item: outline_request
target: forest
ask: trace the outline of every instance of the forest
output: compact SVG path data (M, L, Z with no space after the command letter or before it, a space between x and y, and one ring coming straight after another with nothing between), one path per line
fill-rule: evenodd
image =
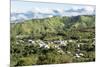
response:
M15 23L10 23L10 54L11 52L10 58L11 62L10 60L11 67L18 66L38 65L49 64L73 63L84 62L91 62L95 61L95 16L93 15L81 15L77 16L73 16L69 17L67 16L59 17L61 16L56 16L48 18L40 19L32 19L21 22Z

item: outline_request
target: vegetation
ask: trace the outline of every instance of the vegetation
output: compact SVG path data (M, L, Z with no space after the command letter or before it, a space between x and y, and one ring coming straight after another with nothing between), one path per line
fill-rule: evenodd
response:
M83 16L63 17L55 16L55 17L40 19L33 19L29 20L19 23L11 23L11 27L10 25L11 31L11 51L10 49L11 55L11 66L15 66L32 65L50 64L68 63L77 62L86 62L95 61L95 16L93 16L83 15Z

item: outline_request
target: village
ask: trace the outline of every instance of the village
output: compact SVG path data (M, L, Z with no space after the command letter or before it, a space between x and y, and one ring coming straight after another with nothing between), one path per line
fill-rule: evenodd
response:
M71 38L70 40L54 40L54 41L44 41L39 39L38 40L33 40L33 39L25 39L24 37L21 36L16 36L16 38L20 38L20 39L17 39L17 41L16 41L16 45L19 44L23 43L24 45L31 46L32 45L39 49L39 48L42 48L42 49L50 49L53 48L53 49L56 49L58 53L65 54L67 53L67 54L72 54L73 56L77 58L83 57L84 55L83 53L81 53L81 49L80 48L81 46L85 46L90 41L90 39L72 40ZM67 51L66 52L63 50L63 48L68 48L69 46L74 46L75 47L75 53L73 54L73 52L70 51ZM94 41L90 45L93 45L94 46L95 45L95 42ZM93 39L91 39L91 41L94 40L94 38ZM21 39L22 38L22 39Z

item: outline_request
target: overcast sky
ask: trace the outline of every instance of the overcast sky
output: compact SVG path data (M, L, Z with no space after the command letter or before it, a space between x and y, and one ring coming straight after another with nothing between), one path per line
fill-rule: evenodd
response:
M38 9L44 10L51 9L67 9L65 10L72 9L79 9L83 8L89 11L91 11L95 10L95 6L85 5L81 5L67 4L63 4L53 3L49 3L35 2L30 2L26 1L28 2L24 1L18 1L15 0L11 1L11 12L22 12L31 11L35 9L39 10Z

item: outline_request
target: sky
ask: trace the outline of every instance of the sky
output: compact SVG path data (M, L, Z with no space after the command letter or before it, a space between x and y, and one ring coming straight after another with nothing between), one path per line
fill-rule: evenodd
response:
M24 1L18 1L15 0L11 1L11 12L20 12L18 13L22 12L31 11L35 9L38 9L36 10L41 9L42 11L50 9L67 9L65 10L71 9L75 9L73 10L78 9L79 9L83 8L89 11L91 11L95 10L95 6L85 5L80 5L68 4L64 4L54 3L50 3L36 2L30 2L26 1L28 2Z

